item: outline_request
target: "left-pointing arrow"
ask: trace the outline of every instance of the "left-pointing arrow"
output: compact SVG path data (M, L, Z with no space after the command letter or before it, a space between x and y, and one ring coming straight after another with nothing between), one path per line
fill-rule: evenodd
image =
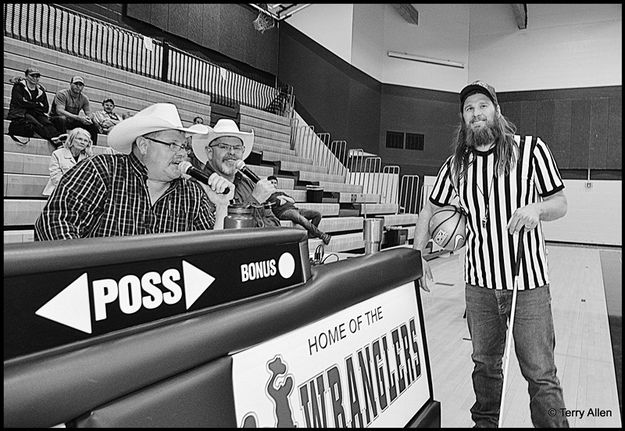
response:
M92 330L87 273L84 273L49 301L37 310L35 314L86 333L91 334Z

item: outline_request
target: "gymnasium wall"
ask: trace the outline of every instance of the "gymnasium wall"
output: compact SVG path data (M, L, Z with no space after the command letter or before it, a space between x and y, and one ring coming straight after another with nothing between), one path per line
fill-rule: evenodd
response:
M543 223L543 229L546 240L582 244L622 246L622 181L599 181L565 180L565 192L568 204L567 216L557 220Z
M170 33L191 41L199 45L221 53L231 58L275 75L277 71L277 32L269 30L261 34L254 28L252 23L259 13L255 9L238 4L190 3L182 3L170 4L164 3L136 4L128 3L127 8L127 16L151 24Z
M528 4L528 29L518 31L510 6L505 4L455 5L419 4L419 25L407 24L392 5L376 4L313 4L280 24L280 29L269 30L262 34L254 30L250 22L258 15L251 7L233 4L127 4L127 18L119 4L72 5L113 21L117 15L124 25L148 22L161 27L179 40L186 38L240 64L247 61L259 70L272 68L261 61L276 65L279 78L295 87L296 109L316 131L330 133L332 139L345 139L349 148L359 148L380 155L384 163L400 165L402 174L432 175L450 152L449 143L458 118L457 93L469 79L486 78L497 88L504 114L518 126L520 133L539 135L550 145L565 178L586 178L590 169L592 178L621 178L622 148L621 22L619 5L550 5ZM464 70L387 58L386 49L408 51L413 46L417 54L468 62ZM423 150L386 148L387 131L423 134ZM298 24L302 31L289 23Z

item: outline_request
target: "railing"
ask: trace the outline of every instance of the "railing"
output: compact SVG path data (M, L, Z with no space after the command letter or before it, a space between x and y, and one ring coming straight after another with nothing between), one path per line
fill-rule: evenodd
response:
M401 179L399 198L400 211L413 214L419 213L422 207L422 191L420 188L420 180L418 175L404 175Z
M399 175L400 169L398 165L388 165L383 167L381 158L378 156L371 156L362 149L351 149L347 168L348 172L347 179L350 184L357 184L363 186L363 193L380 195L380 203L385 203L398 204Z
M339 153L346 153L346 141L334 141L330 142L330 133L314 133L314 127L306 125L299 126L299 119L292 119L291 126L292 146L298 156L301 157L311 159L316 166L328 167L328 173L334 175L341 175L344 179L347 171L344 165L337 156L335 150Z
M145 36L55 5L26 3L4 4L4 35L89 60L210 95L215 103L230 105L232 101L287 117L292 115L294 104L293 86L279 83L276 89L235 73L178 49L165 42Z

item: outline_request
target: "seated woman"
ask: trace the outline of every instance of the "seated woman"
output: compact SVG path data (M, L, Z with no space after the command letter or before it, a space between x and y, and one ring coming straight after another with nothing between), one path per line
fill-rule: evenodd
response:
M50 174L50 178L43 191L42 194L47 196L51 195L59 182L63 174L68 171L80 161L93 155L92 142L89 131L79 127L73 129L67 134L67 138L63 143L62 147L57 149L52 153L49 166Z

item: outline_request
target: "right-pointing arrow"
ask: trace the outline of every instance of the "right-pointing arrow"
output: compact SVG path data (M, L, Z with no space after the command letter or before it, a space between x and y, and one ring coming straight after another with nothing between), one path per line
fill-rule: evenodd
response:
M183 260L182 263L184 283L186 309L188 310L193 304L215 280L215 278L189 263Z
M35 314L89 334L92 332L91 317L89 299L88 280L87 273L84 273L54 297L36 311Z

